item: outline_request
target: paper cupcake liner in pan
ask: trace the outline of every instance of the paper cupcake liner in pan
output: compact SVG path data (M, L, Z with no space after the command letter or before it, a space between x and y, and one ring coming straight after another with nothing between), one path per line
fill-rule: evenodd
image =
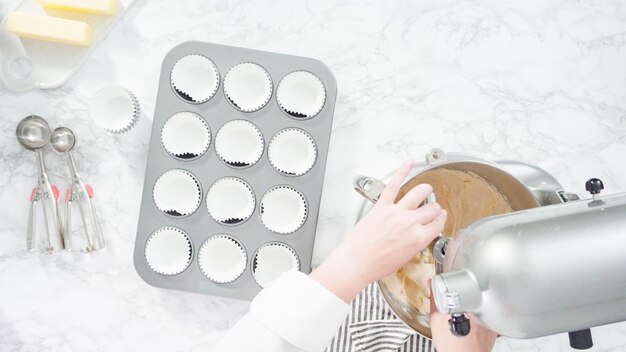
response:
M218 89L220 80L219 72L216 66L211 60L204 56L196 54L193 54L182 57L173 67L170 76L172 87L181 98L190 103L203 103L209 100L214 96Z
M290 247L285 244L278 242L270 242L259 248L254 256L252 273L255 280L260 286L264 288L274 280L287 271L300 269L300 263L296 252Z
M306 132L300 129L294 128L288 128L280 131L275 134L270 141L268 148L268 159L272 166L278 171L286 175L293 176L300 176L305 174L313 168L317 157L317 149L313 138Z
M322 82L318 77L311 73L306 71L295 71L288 74L279 82L276 93L278 105L289 115L296 118L310 118L315 116L320 112L324 105L326 100L326 91Z
M149 236L146 242L144 250L145 258L148 265L153 271L163 275L176 275L181 273L190 265L192 258L192 247L189 235L180 229L168 226L158 229Z
M265 193L261 199L260 204L260 214L261 220L264 226L271 231L280 234L290 234L298 230L306 221L308 210L306 199L302 192L290 186L276 186Z
M269 74L264 68L257 64L246 62L237 65L230 69L224 78L223 88L226 98L238 109L245 112L253 112L259 110L269 102L272 95L273 87L272 81Z
M224 177L215 182L210 188L207 194L206 200L207 210L210 216L216 221L222 224L235 225L243 222L250 218L254 211L256 202L254 194L250 185L241 179L234 177Z
M215 147L218 157L224 162L230 166L235 167L248 167L259 161L264 151L264 142L263 137L260 131L255 125L248 121L242 120L233 120L224 124L217 133L215 140Z
M89 114L96 125L109 133L118 134L126 132L136 125L140 115L140 105L135 95L125 88L114 86L109 86L99 89L93 96L89 105Z
M219 234L211 237L204 242L199 251L198 258L200 269L205 276L210 280L217 283L224 284L235 281L245 271L247 264L247 255L245 250L241 243L234 238L224 234Z
M161 133L161 141L164 148L173 157L185 160L191 160L200 157L208 150L211 140L211 132L207 123L200 115L190 112L179 112L170 117L163 126Z
M188 171L180 169L172 169L162 174L155 183L153 190L153 197L155 205L159 210L166 214L177 217L185 217L195 212L198 208L201 202L202 192L198 179Z

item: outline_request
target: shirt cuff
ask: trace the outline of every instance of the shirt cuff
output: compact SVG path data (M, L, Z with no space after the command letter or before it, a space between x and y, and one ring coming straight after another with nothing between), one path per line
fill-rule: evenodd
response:
M266 327L291 344L307 352L313 352L322 351L336 334L349 312L350 305L342 300L322 285L305 274L294 270L284 274L259 293L251 303L250 313L256 317Z

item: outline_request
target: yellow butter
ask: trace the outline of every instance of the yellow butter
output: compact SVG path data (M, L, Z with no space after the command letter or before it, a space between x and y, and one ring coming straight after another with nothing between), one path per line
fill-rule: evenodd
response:
M115 14L116 8L116 0L37 0L37 3L44 8L55 9L68 11L111 16Z
M92 28L88 24L83 22L53 17L44 16L18 12L12 12L8 14L7 23L7 30L21 37L81 46L91 46L92 40Z

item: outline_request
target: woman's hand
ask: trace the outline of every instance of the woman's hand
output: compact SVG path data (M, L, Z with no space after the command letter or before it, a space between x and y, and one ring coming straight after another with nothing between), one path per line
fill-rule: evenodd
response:
M419 185L410 190L398 203L394 203L398 193L413 165L409 162L404 164L395 174L389 182L377 202L365 217L361 219L347 239L312 273L311 277L319 282L345 301L350 302L364 288L370 283L393 273L429 244L443 229L447 214L438 204L432 203L419 207L432 191L432 186L425 184Z
M474 319L470 317L471 325L470 332L467 336L459 337L455 336L449 331L448 322L450 316L442 314L438 312L434 302L433 296L431 290L430 327L432 332L433 342L438 352L487 352L492 351L497 334L477 323Z

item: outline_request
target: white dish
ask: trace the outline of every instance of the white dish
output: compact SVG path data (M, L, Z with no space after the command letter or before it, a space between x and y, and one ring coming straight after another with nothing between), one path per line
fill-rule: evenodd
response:
M218 70L216 66L211 60L204 56L196 54L192 54L183 57L173 66L170 77L172 86L181 98L190 103L203 103L211 99L217 91L220 79Z
M241 223L247 220L253 214L255 207L255 199L254 194L250 185L241 179L233 177L225 177L217 181L212 185L207 193L206 202L208 211L211 217L219 223L232 225Z
M107 132L116 134L126 132L136 125L140 115L140 106L138 101L133 93L124 88L115 86L108 86L98 90L94 95L90 102L89 113L95 124Z
M172 169L162 174L155 183L153 190L153 196L156 207L163 212L169 215L177 217L182 217L187 216L195 212L200 205L202 192L199 182L195 176L186 170L178 169Z
M272 166L278 171L284 174L292 176L300 176L306 174L314 166L317 156L317 149L312 137L306 132L300 129L294 128L288 128L282 130L275 134L270 141L268 148L268 159Z
M326 91L322 82L318 77L311 73L306 71L295 71L286 75L279 83L277 89L277 101L280 107L288 114L293 117L300 118L308 118L316 116L324 106L326 98Z
M294 250L285 244L277 242L272 242L262 246L257 252L254 258L253 275L254 279L260 286L264 288L284 273L293 270L300 270L300 265L299 260Z
M247 262L247 256L243 247L237 240L230 236L226 235L216 235L206 240L201 247L198 256L198 263L203 274L210 280L217 283L223 284L231 282L239 278L246 268Z
M117 0L115 16L104 16L51 9L45 9L38 4L36 0L23 0L12 10L31 14L52 16L85 22L91 26L93 33L91 47L85 47L21 38L9 32L6 27L6 17L0 24L0 78L0 82L11 91L20 92L35 89L46 89L60 86L79 69L99 43L132 4L135 0ZM11 1L3 3L11 5Z
M273 88L272 82L268 72L262 67L256 64L246 62L237 65L230 69L224 78L224 93L229 101L237 108L245 112L251 112L259 110L268 103L271 97Z
M152 270L163 275L177 275L184 271L190 264L192 257L192 250L191 241L188 235L183 231L174 227L162 227L151 234L146 242L144 252L147 263Z
M274 232L280 234L290 234L298 230L304 223L306 219L308 210L306 200L303 194L295 188L288 186L277 186L266 192L261 199L260 205L261 207L261 220L265 227Z
M161 133L161 137L162 145L169 154L177 158L182 159L189 160L197 158L204 154L209 148L211 140L211 133L208 125L204 119L199 115L191 112L180 112L170 117L163 126Z
M247 167L253 165L261 158L264 148L264 141L261 132L255 125L248 121L242 120L233 120L224 124L217 133L215 143L216 153L220 159L230 166L235 167Z

